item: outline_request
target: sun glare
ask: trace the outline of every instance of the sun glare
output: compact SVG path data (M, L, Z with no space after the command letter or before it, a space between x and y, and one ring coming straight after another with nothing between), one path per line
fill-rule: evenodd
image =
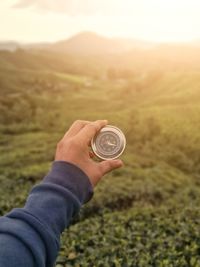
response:
M38 7L33 7L30 0L30 6L26 7L13 8L11 4L18 1L11 0L7 1L3 0L0 4L0 15L1 25L6 25L6 27L0 27L0 39L9 39L31 41L54 41L60 39L66 38L81 31L93 31L108 36L114 36L148 40L153 41L175 42L196 40L200 39L199 29L200 27L200 19L199 15L200 5L200 1L194 0L170 0L166 1L162 0L142 0L138 1L134 0L110 0L106 1L92 0L88 0L86 5L82 1L77 1L77 8L75 4L67 6L67 2L64 10L61 10L61 4L64 1L59 0L55 2L49 1L44 4L44 0L37 0Z
M124 1L118 1L109 20L107 18L107 25L105 25L104 32L109 31L109 24L112 29L111 34L113 33L119 36L134 37L155 41L167 41L165 42L188 41L200 38L199 32L200 24L200 18L198 12L200 7L200 3L194 0L190 1L184 0L165 1L159 0L151 0L149 1L145 0L137 1L128 0Z

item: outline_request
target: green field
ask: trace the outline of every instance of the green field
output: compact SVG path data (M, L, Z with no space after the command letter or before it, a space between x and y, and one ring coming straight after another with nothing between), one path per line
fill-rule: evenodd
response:
M98 68L94 59L89 61L82 59L80 65L78 59L70 64L70 59L54 62L56 55L41 58L37 55L26 55L20 60L19 51L15 53L1 52L0 59L0 216L15 207L22 207L31 187L40 181L49 169L54 157L56 144L74 120L79 119L89 120L108 119L110 124L116 125L123 130L127 138L127 148L122 158L126 166L104 177L96 189L92 201L83 208L71 227L63 234L61 248L57 263L58 267L184 267L200 267L200 72L193 70L173 69L161 70L157 67L150 70L144 68L132 74L126 70L119 78L110 71L110 65L103 66L101 61ZM87 67L83 69L84 61Z

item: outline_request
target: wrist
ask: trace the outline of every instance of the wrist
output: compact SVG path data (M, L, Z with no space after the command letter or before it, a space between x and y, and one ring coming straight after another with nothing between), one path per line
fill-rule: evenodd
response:
M53 183L68 189L71 193L75 195L82 204L86 203L87 202L92 198L93 194L93 188L89 178L85 172L76 165L70 162L62 161L57 161L57 160L53 162L51 171L49 172L43 180L43 183Z

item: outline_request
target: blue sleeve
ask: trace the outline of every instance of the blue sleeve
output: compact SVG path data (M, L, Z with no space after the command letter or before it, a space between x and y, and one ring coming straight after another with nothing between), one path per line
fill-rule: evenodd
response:
M69 224L73 216L78 213L79 210L82 205L91 199L93 192L92 186L86 174L79 168L73 164L61 161L55 161L49 174L45 177L41 183L33 188L27 199L25 206L20 209L15 209L6 215L0 218L0 267L12 267L16 266L25 267L50 267L54 266L59 249L60 235Z

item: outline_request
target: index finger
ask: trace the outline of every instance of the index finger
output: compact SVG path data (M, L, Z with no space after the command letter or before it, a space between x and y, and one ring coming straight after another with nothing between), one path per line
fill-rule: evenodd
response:
M94 122L92 122L88 124L77 134L77 138L83 142L84 143L89 144L93 137L104 127L108 124L108 121L106 120L98 120Z

